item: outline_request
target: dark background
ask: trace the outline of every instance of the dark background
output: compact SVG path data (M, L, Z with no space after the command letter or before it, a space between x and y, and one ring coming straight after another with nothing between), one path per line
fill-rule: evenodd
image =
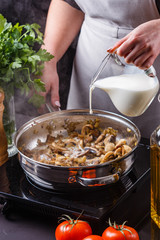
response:
M44 33L45 26L48 9L50 4L51 0L0 0L0 13L6 18L8 22L12 22L14 24L18 22L21 24L32 23L38 23L41 27L41 32ZM72 65L73 60L75 51L76 39L69 48L67 52L58 64L58 70L60 81L60 95L61 109L66 109L66 104L69 88ZM24 123L32 118L40 114L31 104L28 104L28 98L23 96L17 90L15 93L15 103L16 113L17 127L21 126ZM45 113L49 110L45 109L44 112Z

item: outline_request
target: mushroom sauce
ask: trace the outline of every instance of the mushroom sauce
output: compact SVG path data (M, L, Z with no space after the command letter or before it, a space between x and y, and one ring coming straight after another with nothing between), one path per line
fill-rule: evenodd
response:
M57 166L75 167L80 166L87 166L101 164L123 156L131 151L132 151L131 143L133 139L125 138L127 139L117 139L117 135L118 131L110 127L101 130L100 124L100 120L96 119L94 120L89 120L84 123L80 131L76 131L76 123L69 122L64 126L67 130L67 136L64 136L60 133L55 137L48 134L46 141L44 143L40 140L37 141L37 146L31 150L27 149L23 149L23 153L28 157L39 162L47 164L51 164ZM127 129L128 133L131 129Z

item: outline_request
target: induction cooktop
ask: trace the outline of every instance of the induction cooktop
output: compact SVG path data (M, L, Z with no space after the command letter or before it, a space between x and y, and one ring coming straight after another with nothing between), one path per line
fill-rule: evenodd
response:
M65 192L58 192L42 188L34 183L24 173L19 163L17 155L9 159L5 164L0 167L0 203L6 204L13 208L21 209L25 209L47 215L58 217L63 213L76 216L79 216L83 210L82 218L94 223L97 226L103 222L106 222L110 218L116 220L116 222L123 222L127 220L129 224L136 227L149 212L150 182L150 173L149 150L149 141L146 139L142 139L136 151L136 158L133 167L129 173L124 176L122 176L118 182L110 185L101 187L91 191L85 191Z

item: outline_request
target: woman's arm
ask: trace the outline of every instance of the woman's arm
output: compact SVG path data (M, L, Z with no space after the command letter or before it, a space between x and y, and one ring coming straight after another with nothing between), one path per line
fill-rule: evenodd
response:
M47 18L45 31L44 38L44 44L42 47L55 56L52 60L46 63L45 66L42 79L44 82L46 87L46 91L45 96L50 90L51 96L51 102L53 106L59 105L59 80L57 72L57 62L59 61L66 51L78 33L81 27L84 17L84 13L72 7L68 4L62 0L52 0L49 9Z
M156 58L160 53L160 19L156 19L158 20L153 20L140 25L131 32L125 37L116 43L113 47L113 48L109 49L109 52L113 52L116 48L117 50L117 54L125 58L126 63L132 63L136 65L136 66L140 68L145 69L149 68L154 62Z
M51 53L56 56L57 61L61 58L68 48L78 33L82 24L84 15L83 12L80 11L72 7L68 4L62 0L52 0L49 9L47 18L45 31L44 38L44 47Z

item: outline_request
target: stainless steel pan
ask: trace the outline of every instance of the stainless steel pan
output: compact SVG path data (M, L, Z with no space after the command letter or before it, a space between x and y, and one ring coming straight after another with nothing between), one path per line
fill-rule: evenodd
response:
M65 111L54 112L37 117L23 125L17 132L15 138L15 144L18 150L20 163L27 177L28 177L35 183L48 189L53 189L59 191L66 191L78 189L85 189L98 187L117 182L122 175L126 174L131 169L135 159L134 154L140 140L140 132L136 125L127 119L119 115L104 111L93 111L93 114L89 114L89 110L63 110ZM24 155L24 148L32 150L37 144L37 140L45 141L48 134L55 136L60 132L65 135L66 131L63 126L66 119L77 123L77 129L81 129L83 124L88 120L99 118L101 123L100 125L102 128L111 127L118 130L118 139L123 138L130 139L132 150L129 154L115 160L110 161L106 163L97 165L78 167L68 167L56 166L38 162Z

